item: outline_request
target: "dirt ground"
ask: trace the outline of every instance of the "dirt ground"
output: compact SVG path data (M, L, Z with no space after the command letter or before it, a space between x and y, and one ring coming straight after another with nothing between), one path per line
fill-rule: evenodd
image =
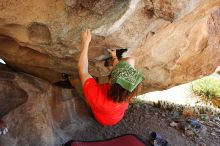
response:
M91 126L85 129L77 130L71 138L75 140L92 141L101 140L107 139L125 134L136 134L145 141L148 141L150 133L154 131L158 132L161 136L167 140L170 145L175 146L201 146L205 145L214 146L220 145L220 138L218 134L214 136L210 134L212 131L211 127L207 127L204 136L188 136L190 137L184 135L183 131L174 128L169 126L172 121L170 112L152 106L144 103L131 104L128 109L124 118L120 123L114 126L108 127L101 126L93 120Z

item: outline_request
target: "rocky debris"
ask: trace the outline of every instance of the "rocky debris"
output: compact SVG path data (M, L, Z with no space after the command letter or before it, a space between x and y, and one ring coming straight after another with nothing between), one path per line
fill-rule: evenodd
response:
M169 146L167 141L161 137L159 133L153 132L151 134L151 142L150 143L154 146Z
M169 114L171 118L170 126L181 131L184 135L200 144L201 145L207 145L206 142L206 140L211 138L212 139L219 139L219 136L217 136L218 130L218 122L213 119L218 119L218 115L211 115L203 114L197 115L197 118L195 117L188 118L183 115L179 116L180 117L174 118L173 119L172 114ZM218 143L216 140L214 143L213 141L213 145L218 145Z
M201 136L201 133L204 137L205 135L207 130L206 126L203 125L199 120L195 119L194 118L196 117L192 117L190 118L185 116L184 111L180 116L180 114L175 116L175 117L171 114L176 112L178 111L173 111L170 113L171 119L172 117L172 122L169 124L170 126L183 131L184 134L189 137L200 136Z
M185 136L194 141L199 145L206 145L207 140L212 139L219 139L219 137L216 137L216 133L218 133L218 130L216 130L220 125L218 121L219 119L219 109L213 107L193 105L183 105L164 101L160 101L157 103L151 103L153 106L158 107L165 110L167 112L165 113L155 113L156 116L161 115L161 117L159 118L168 117L169 119L169 123L167 124L171 127L176 129L181 132L183 136ZM139 102L150 103L145 100L137 98L137 102ZM217 141L213 142L212 146L213 145L218 145ZM180 100L178 96L177 95L173 93L172 96L174 95ZM180 92L175 92L180 94L182 93ZM163 96L166 95L162 93Z
M172 122L171 121L170 126L173 127L177 128L178 127L178 123L174 122Z
M209 119L209 115L205 114L201 114L199 115L201 119L201 120L206 121L210 120Z
M187 107L183 109L182 114L185 118L197 117L195 116L197 115L195 111L192 107L191 107Z

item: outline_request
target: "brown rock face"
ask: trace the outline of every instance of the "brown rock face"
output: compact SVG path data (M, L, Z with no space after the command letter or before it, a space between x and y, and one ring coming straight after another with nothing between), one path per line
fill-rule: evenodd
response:
M2 117L7 114L7 113L13 109L14 109L20 105L26 102L28 97L27 93L21 88L19 86L16 82L13 82L14 78L15 80L15 75L9 72L0 70L0 111L0 117ZM1 68L3 68L2 66Z
M88 0L65 0L65 4L70 7L72 8L83 7L89 10L90 10L95 13L102 15L115 3L115 0L92 0L94 1Z
M27 99L27 94L24 90L20 89L18 85L14 85L12 82L8 81L1 81L1 90L0 88L1 94L1 100L0 98L1 104L0 109L1 113L0 115L1 117L6 114L11 110L15 108L26 101ZM13 90L15 92L10 92ZM8 104L3 104L6 103Z
M31 74L31 75L13 72L0 64L0 116L8 125L9 129L9 133L0 139L0 145L5 146L45 145L54 146L60 145L68 140L72 138L86 138L92 140L91 135L84 135L87 131L87 127L90 127L90 132L94 130L92 126L95 122L90 115L91 114L84 102L75 95L75 90L55 87L50 84L62 81L62 73L66 73L78 77L77 68L77 64L80 51L80 32L86 28L90 28L93 35L89 52L89 70L91 74L101 80L109 74L109 70L105 65L106 60L110 57L107 51L108 48L128 48L128 55L136 57L136 66L145 76L145 92L152 90L159 90L190 81L213 72L220 63L220 0L214 0L167 0L55 0L18 0L14 1L10 0L0 0L0 58L4 60L9 66L16 70ZM101 135L104 140L106 135L110 136L114 136L114 129L110 134L108 133L111 128L106 128L107 133L93 136L93 139L97 139ZM116 131L120 130L126 132L130 127L126 120L122 124L121 128L115 127ZM98 131L103 128L96 124L95 131ZM32 75L42 78L41 79L31 76ZM45 83L42 79L49 81ZM176 136L172 134L171 139ZM134 123L132 119L128 121ZM127 129L123 126L128 125ZM143 114L143 117L149 114Z
M219 51L219 0L184 0L180 2L175 0L123 0L119 1L111 0L59 0L55 1L51 0L39 0L34 2L30 0L18 0L12 3L7 0L1 0L0 5L0 57L9 65L17 70L32 74L53 83L62 81L62 73L73 74L77 79L77 63L79 55L80 33L83 29L88 28L92 29L93 36L89 52L89 62L90 72L93 76L100 77L109 75L109 70L104 66L105 60L109 58L107 48L129 48L128 54L137 58L137 68L141 70L145 75L145 86L149 90L161 89L196 79L201 75L205 75L211 73L219 64L219 56L217 55Z
M184 0L180 1L172 0L145 0L146 4L147 3L146 7L147 9L152 11L157 17L160 17L166 20L173 21L177 20L181 18L190 12L199 5L204 2L206 1L204 0L190 0L186 1Z
M161 31L157 33L152 37L144 42L141 46L134 50L131 54L134 56L138 56L137 60L137 65L140 70L145 73L146 81L145 80L146 86L149 85L149 89L152 88L161 88L161 89L177 84L190 81L196 78L200 77L200 75L206 75L213 72L220 62L220 58L216 55L220 53L219 43L218 39L220 35L219 26L220 17L218 17L220 9L219 8L219 2L214 2L203 5L197 9L192 14L185 17L177 22L171 24Z
M35 43L40 44L50 44L51 40L51 36L50 31L46 25L34 22L34 23L31 24L28 29L29 34L27 35L29 35L29 39Z
M92 10L92 11L101 15L105 13L112 5L113 7L113 5L115 1L116 0L93 0L95 1L87 0L83 0L79 2L82 6L90 10Z
M75 96L74 95L75 91L71 89L63 89L52 86L49 83L42 80L26 74L11 72L13 71L7 71L1 67L0 70L0 96L0 120L4 115L4 119L3 119L9 128L9 132L4 136L0 137L0 146L9 146L14 145L18 146L35 145L41 145L56 146L60 145L70 139L71 134L75 133L77 129L81 129L85 128L91 124L91 122L94 122L90 115L88 108L83 100ZM82 120L87 124L83 125Z
M94 120L84 101L74 95L74 89L63 89L55 87L48 83L38 78L22 73L17 73L7 70L7 71L1 67L0 70L0 88L1 94L0 101L0 114L6 110L11 109L9 113L3 117L4 122L6 123L9 129L8 133L5 135L0 137L0 146L60 146L64 143L72 139L77 140L85 140L90 141L107 139L128 133L140 134L145 141L148 135L149 136L148 132L157 129L162 133L167 136L166 138L172 146L177 144L181 146L190 145L195 145L195 142L184 137L176 130L172 128L167 129L167 125L164 122L164 118L161 120L155 113L160 113L158 108L152 107L148 105L137 106L133 105L127 110L126 115L120 123L114 126L101 126ZM16 103L21 105L14 109ZM211 138L207 136L205 140ZM215 141L210 144L216 144ZM155 124L155 121L160 124ZM174 140L173 137L177 137Z

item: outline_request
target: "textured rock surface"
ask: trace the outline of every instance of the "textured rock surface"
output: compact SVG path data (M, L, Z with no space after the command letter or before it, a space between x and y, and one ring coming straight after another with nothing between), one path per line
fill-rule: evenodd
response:
M1 92L4 96L0 98L1 103L0 113L6 109L11 108L11 110L3 119L8 126L9 132L5 135L0 137L0 146L26 146L30 145L37 146L59 146L63 143L71 139L86 140L100 140L117 136L122 134L131 133L137 134L146 140L149 135L149 132L156 129L160 131L169 140L171 144L181 143L181 145L193 145L194 142L183 137L181 135L177 130L170 128L166 129L166 124L161 124L160 128L155 124L155 120L162 120L153 114L160 110L152 107L143 106L145 110L137 106L137 107L131 109L124 120L119 125L108 127L101 126L96 122L93 119L87 107L82 99L73 96L74 90L68 89L62 89L52 86L47 82L29 75L25 74L6 71L1 69L0 72L2 76L0 79L0 90L5 89ZM19 103L19 98L25 100L25 102L14 110L14 105L10 104L12 99L14 103ZM156 111L154 112L149 112L150 109ZM135 115L140 115L137 117L133 116ZM153 120L145 120L151 118ZM137 120L135 125L134 120ZM174 135L176 139L173 139ZM13 86L14 90L11 89ZM142 124L142 126L137 126Z
M160 17L167 20L172 21L178 20L190 12L194 9L200 4L203 2L205 2L205 0L184 0L180 1L172 0L145 0L146 4L147 2L146 8L151 11L158 17Z
M59 146L63 143L71 139L78 140L100 140L112 138L121 135L130 133L139 135L144 140L149 140L149 135L152 131L156 131L172 145L184 146L207 145L219 145L220 142L219 135L214 136L210 134L218 130L213 130L213 127L207 126L207 132L199 137L187 137L182 135L182 132L169 126L171 120L171 111L165 111L145 104L135 103L130 105L122 121L118 124L114 126L101 126L94 120L84 101L76 96L73 96L75 92L74 89L63 89L52 86L47 82L35 77L21 73L17 73L7 70L7 71L1 67L0 72L1 76L0 81L0 88L1 94L0 101L0 113L6 109L10 109L10 112L6 115L4 115L3 119L8 126L9 132L5 135L0 137L0 145L3 146ZM13 105L17 103L21 105L17 107ZM211 122L216 124L219 122ZM218 129L220 127L214 126Z
M90 48L89 56L90 72L97 77L106 76L109 72L104 65L104 60L109 57L106 48L129 48L128 54L136 57L137 68L145 74L145 92L158 89L162 89L193 80L199 77L213 72L220 62L220 0L182 0L181 2L174 0L60 0L40 0L36 1L30 0L0 0L0 57L14 69L28 73L54 83L62 80L62 73L72 74L77 77L76 65L79 57L79 33L86 28L92 28L93 36ZM146 138L151 130L158 130L174 145L180 144L185 145L196 145L193 141L188 140L174 129L167 127L161 117L154 114L156 110L147 106L135 106L131 108L125 118L119 125L111 127L102 127L95 122L85 104L81 99L75 96L74 90L55 87L44 81L26 74L14 73L4 67L0 67L0 115L9 126L9 133L0 139L0 145L7 146L43 145L56 146L70 139L93 140L109 138L130 132L136 133ZM209 135L205 141L209 144L218 145L219 142ZM147 131L141 126L146 126Z
M217 24L219 23L219 0L214 0L210 1L206 0L184 0L180 2L175 0L97 0L93 1L87 0L39 0L35 2L28 0L19 0L15 1L7 0L0 0L0 57L14 68L42 78L54 83L62 80L61 73L66 73L78 76L76 68L79 55L79 35L82 30L88 27L92 29L93 37L90 48L89 57L90 70L91 74L97 77L108 75L109 71L104 66L104 59L109 58L107 48L129 48L128 54L134 55L137 59L138 68L145 73L146 80L144 85L151 90L164 88L195 79L202 75L211 73L215 67L219 64L219 58L217 54L219 50L219 29Z
M57 146L68 140L70 135L77 130L85 128L90 125L93 120L90 113L83 100L74 96L74 90L68 89L62 89L55 87L51 86L49 83L42 80L26 74L12 72L10 71L6 71L1 68L0 72L1 76L0 81L0 88L1 94L0 101L0 118L5 115L4 120L7 125L9 129L9 134L0 137L0 146L13 146L39 145Z
M220 62L220 58L218 57L220 52L220 43L219 45L220 30L219 26L220 20L220 15L219 1L212 1L201 6L197 9L191 14L185 17L178 21L171 24L159 32L154 34L154 36L148 39L141 44L138 48L133 50L132 55L137 57L137 67L144 73L146 78L145 82L147 87L154 89L165 88L169 86L191 81L204 75L209 74L213 72Z
M9 72L10 71L5 70L0 72L0 112L0 117L4 116L5 115L10 111L13 109L14 109L20 105L26 102L28 97L27 93L21 88L19 86L16 82L12 81L15 79L15 75L14 74ZM3 69L3 67L4 66L0 65L0 68Z

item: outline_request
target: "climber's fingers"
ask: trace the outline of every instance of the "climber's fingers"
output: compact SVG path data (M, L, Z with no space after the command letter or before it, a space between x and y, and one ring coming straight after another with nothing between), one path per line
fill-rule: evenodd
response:
M109 53L112 53L116 51L116 50L111 49L107 49Z
M81 41L84 43L89 43L91 40L91 34L90 29L86 29L86 30L81 32Z
M91 35L91 33L90 29L85 30L87 31L87 35Z
M108 49L108 52L112 55L110 56L115 57L116 55L116 50L110 49Z

